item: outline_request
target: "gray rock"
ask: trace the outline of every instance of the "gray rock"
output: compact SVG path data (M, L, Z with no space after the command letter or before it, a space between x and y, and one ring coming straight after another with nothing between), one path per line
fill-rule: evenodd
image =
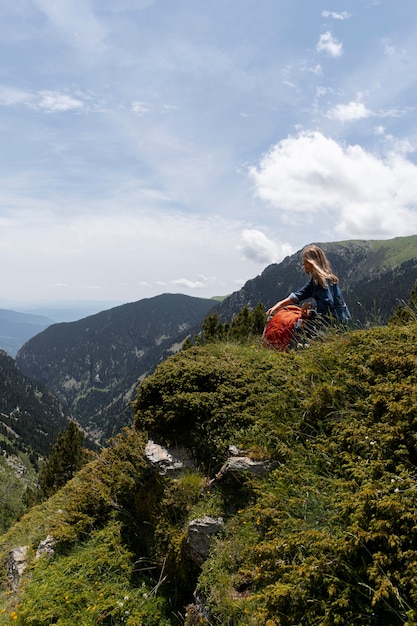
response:
M18 591L19 584L24 571L26 568L28 563L27 558L27 554L30 546L21 546L13 549L9 552L7 565L8 571L8 579L11 590L14 592Z
M221 469L219 473L221 475L229 473L238 473L247 472L259 476L263 476L270 470L270 461L255 459L245 456L231 456L226 462Z
M145 456L153 468L154 467L160 475L173 474L177 474L186 469L195 469L194 462L192 456L185 448L177 447L166 448L150 440L147 443L145 450Z
M188 556L200 566L208 556L213 536L217 534L222 530L224 523L222 517L215 517L205 516L201 518L193 520L189 523L185 549Z
M50 535L48 535L45 540L39 543L35 556L35 559L39 559L40 557L47 556L52 556L55 551L55 547L56 543L54 538Z

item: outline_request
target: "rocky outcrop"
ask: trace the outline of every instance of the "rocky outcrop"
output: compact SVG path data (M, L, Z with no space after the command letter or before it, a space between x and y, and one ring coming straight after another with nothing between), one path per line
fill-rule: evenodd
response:
M224 524L222 517L217 517L205 516L201 518L193 520L189 523L185 547L185 551L188 557L192 559L197 565L201 565L208 557L212 540L214 536L218 534L222 529Z
M12 592L17 592L19 588L22 576L28 565L29 561L29 546L20 546L13 549L9 552L7 566L9 587ZM45 540L40 542L35 553L35 559L47 556L53 556L55 549L55 539L50 535L48 535Z
M169 475L171 476L176 475L187 469L195 469L194 461L191 454L184 447L177 447L167 448L149 439L145 449L145 457L153 468L162 476Z
M21 546L15 548L9 552L7 565L8 571L8 580L11 591L16 592L18 589L22 575L27 566L27 558L29 546Z

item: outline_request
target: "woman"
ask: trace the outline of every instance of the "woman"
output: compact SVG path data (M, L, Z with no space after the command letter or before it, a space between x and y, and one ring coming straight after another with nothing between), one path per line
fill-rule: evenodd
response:
M310 277L309 281L299 290L290 294L287 298L278 302L266 312L268 316L274 315L280 309L289 305L297 304L308 299L313 299L316 305L315 308L318 314L326 318L333 317L341 322L350 320L351 316L340 289L338 277L333 273L329 262L323 250L316 245L312 244L305 247L302 251L301 257L303 266L305 271Z

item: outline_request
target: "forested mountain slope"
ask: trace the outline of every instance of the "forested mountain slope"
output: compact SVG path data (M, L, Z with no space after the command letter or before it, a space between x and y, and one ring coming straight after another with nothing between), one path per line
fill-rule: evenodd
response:
M165 360L140 386L135 406L135 426L125 430L109 446L48 501L34 508L0 539L3 592L1 608L3 624L117 624L157 626L275 626L352 624L401 626L417 624L417 538L415 521L417 514L417 325L415 312L411 309L388 326L347 332L332 330L299 352L279 353L263 349L256 338L245 344L215 343L189 348ZM194 457L195 467L162 474L150 461L145 448L150 435L158 444L183 444ZM49 556L31 560L14 592L8 587L6 562L11 548L37 545L48 537L55 547ZM197 561L190 544L197 522L206 526L214 520L217 525L208 550Z
M36 484L37 476L41 462L49 453L50 448L60 432L68 426L68 419L57 397L41 385L23 376L16 366L15 361L4 352L0 350L0 532L4 529L23 512L26 489Z
M19 450L33 452L35 456L42 456L46 454L60 431L68 425L68 417L58 399L47 388L23 375L16 366L15 361L4 352L0 350L0 449L10 450L14 453Z
M74 322L54 324L27 342L18 352L16 362L24 374L46 385L57 394L79 423L104 441L132 419L129 402L141 378L154 369L157 363L179 349L190 328L201 322L216 302L210 300L190 297L178 294L165 294L159 296L120 306Z

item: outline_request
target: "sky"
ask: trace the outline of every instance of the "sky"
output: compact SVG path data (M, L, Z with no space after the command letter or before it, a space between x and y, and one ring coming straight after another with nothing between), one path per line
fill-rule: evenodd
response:
M207 298L234 292L270 265L301 249L305 244L356 239L386 239L417 234L417 0L62 0L15 0L0 3L0 281L0 308L35 303L89 301L127 303L169 292Z

